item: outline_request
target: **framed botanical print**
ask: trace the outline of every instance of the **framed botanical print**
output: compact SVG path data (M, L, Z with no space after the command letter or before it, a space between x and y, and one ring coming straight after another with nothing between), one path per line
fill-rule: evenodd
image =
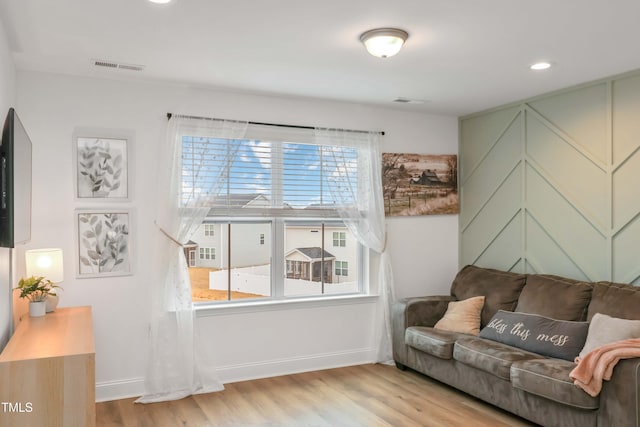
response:
M130 159L130 149L131 141L125 138L115 137L99 137L77 136L74 139L75 198L82 201L130 201L129 167Z
M131 221L132 215L130 209L77 209L75 213L77 241L77 278L132 275L132 254Z

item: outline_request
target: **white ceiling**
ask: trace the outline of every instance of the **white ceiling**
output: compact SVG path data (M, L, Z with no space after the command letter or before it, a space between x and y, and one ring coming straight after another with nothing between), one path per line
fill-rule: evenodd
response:
M0 0L0 13L18 70L36 70L113 78L155 80L240 91L341 100L443 114L463 115L553 90L640 68L640 1L636 0L275 0L176 0L170 5L155 5L143 0ZM403 50L395 57L384 59L369 56L357 38L368 29L389 26L402 28L411 34ZM91 64L92 58L146 66L143 72L99 69ZM556 66L544 72L531 72L527 66L539 60L552 61ZM427 101L423 104L401 105L390 101L399 97Z

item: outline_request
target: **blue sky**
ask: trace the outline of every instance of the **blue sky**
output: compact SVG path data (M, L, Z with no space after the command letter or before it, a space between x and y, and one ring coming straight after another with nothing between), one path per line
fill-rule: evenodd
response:
M183 191L190 192L193 187L196 193L209 186L211 181L227 173L224 161L230 153L234 160L229 173L229 179L223 183L219 194L238 194L259 193L264 195L270 200L276 200L276 194L273 190L281 184L284 202L293 207L300 208L317 203L332 204L332 199L327 187L327 182L336 172L336 164L354 166L358 154L355 149L339 149L309 144L291 143L275 143L252 140L229 140L209 138L183 137ZM349 169L349 174L354 174L354 169Z

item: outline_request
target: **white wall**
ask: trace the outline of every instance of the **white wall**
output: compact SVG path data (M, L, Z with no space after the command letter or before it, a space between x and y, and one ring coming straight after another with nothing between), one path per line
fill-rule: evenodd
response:
M96 352L97 399L103 400L139 393L144 375L148 310L145 303L150 284L148 280L155 265L146 244L154 233L155 175L156 152L162 144L167 112L257 121L386 131L383 151L427 153L457 153L457 118L419 114L342 103L241 94L176 86L70 77L32 72L19 72L17 98L22 120L34 142L34 199L33 238L28 248L63 247L65 255L65 281L60 306L93 305ZM300 309L298 305L286 310L219 314L198 318L198 329L207 342L216 343L216 356L223 381L228 381L372 361L375 344L374 318L377 307L374 302L325 306ZM133 132L135 157L131 177L134 183L133 200L130 204L135 213L133 232L135 257L134 275L126 277L75 280L74 209L90 205L73 201L72 136L75 126ZM398 297L446 292L458 268L457 215L432 217L388 219L389 246L394 265Z
M3 126L5 117L9 108L14 106L16 93L15 88L16 73L14 63L10 53L9 44L1 19L0 22L0 127ZM11 249L0 248L0 350L3 349L9 337L11 318L11 306L12 302L11 293L11 288L16 285L12 283L11 262Z

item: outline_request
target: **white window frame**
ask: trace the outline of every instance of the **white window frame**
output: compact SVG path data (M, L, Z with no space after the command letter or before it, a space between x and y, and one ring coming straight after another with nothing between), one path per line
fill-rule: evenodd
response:
M215 247L199 247L198 255L199 255L198 259L205 261L215 260L216 258Z
M205 310L209 307L217 308L238 306L239 307L260 305L271 306L275 304L284 303L290 306L295 302L325 302L335 305L338 300L350 301L354 299L366 302L377 296L369 294L369 251L360 243L356 241L357 260L355 266L349 266L357 270L358 292L351 294L327 294L319 296L284 297L284 279L286 275L286 263L284 257L284 221L328 221L341 222L336 211L331 209L321 210L313 210L297 209L286 214L280 214L287 210L251 208L232 211L228 210L220 216L209 216L204 220L208 223L236 223L271 220L272 224L271 237L269 242L264 242L271 245L272 260L271 265L271 297L248 300L213 301L193 302L198 310ZM262 141L305 143L314 143L314 137L310 136L306 139L291 138L288 128L281 128L267 127L258 131L252 130L248 132L246 138L251 140ZM278 177L273 177L273 190L278 192ZM326 240L325 249L330 248L331 244ZM206 137L208 135L183 135ZM273 169L277 170L279 165L272 165ZM277 198L277 193L271 196Z
M334 274L337 276L342 276L340 277L348 276L349 274L349 265L348 261L335 260L335 269ZM342 273L346 270L347 273L345 274ZM339 263L340 267L337 267Z
M215 235L215 224L209 223L204 223L203 226L204 232L204 236L207 237L214 237Z
M333 232L332 237L333 243L333 247L346 247L346 233L343 239L342 235L344 233L346 232ZM337 234L337 239L336 237Z

